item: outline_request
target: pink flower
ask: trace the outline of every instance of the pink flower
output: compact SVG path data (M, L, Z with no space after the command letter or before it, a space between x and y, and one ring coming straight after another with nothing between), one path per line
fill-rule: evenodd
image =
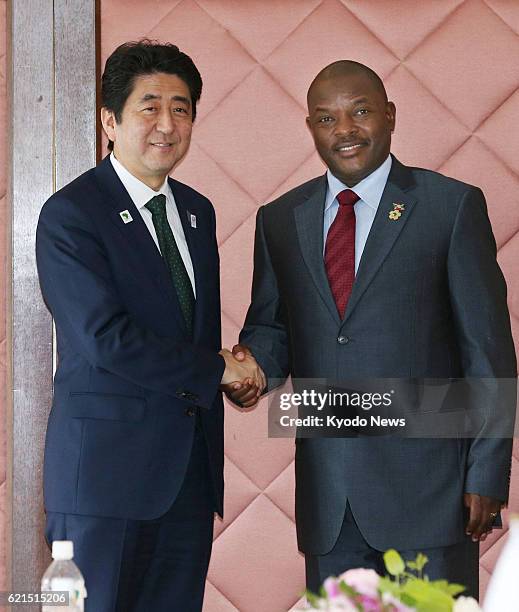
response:
M358 612L358 609L355 604L350 601L344 594L340 596L335 598L328 603L323 609L329 612Z
M332 599L340 595L341 593L337 579L334 577L328 577L323 584L323 587L326 593L327 597Z
M363 612L381 612L382 608L381 607L380 599L365 595L359 596L359 603L361 603Z
M373 569L358 568L345 571L339 578L339 581L342 580L349 586L356 590L359 594L374 597L374 598L378 596L378 591L377 591L380 579L380 577Z

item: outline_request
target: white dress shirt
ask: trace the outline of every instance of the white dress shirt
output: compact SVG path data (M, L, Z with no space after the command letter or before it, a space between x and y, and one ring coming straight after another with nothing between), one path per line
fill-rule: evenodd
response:
M358 268L365 245L389 175L393 159L389 156L378 168L352 188L344 184L331 173L329 168L327 172L328 187L325 202L323 230L323 257L328 232L338 211L339 205L336 196L343 190L351 188L360 198L354 206L356 223L355 240L355 274Z
M162 194L166 196L166 208L167 218L192 286L194 296L196 297L195 283L193 266L180 217L174 197L168 182L167 176L159 191L155 191L134 176L117 160L113 152L110 154L110 160L116 173L123 184L133 202L137 208L156 245L160 253L160 248L154 225L152 219L152 213L145 206L153 197Z

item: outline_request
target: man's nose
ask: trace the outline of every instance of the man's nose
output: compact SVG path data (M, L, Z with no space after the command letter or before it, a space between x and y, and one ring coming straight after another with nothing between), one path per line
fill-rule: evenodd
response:
M354 134L358 131L358 127L353 119L349 114L345 114L338 117L336 121L335 129L336 133L345 134L345 135Z
M163 133L168 134L172 133L175 128L175 123L174 118L169 110L170 109L164 109L159 115L156 127L157 130Z

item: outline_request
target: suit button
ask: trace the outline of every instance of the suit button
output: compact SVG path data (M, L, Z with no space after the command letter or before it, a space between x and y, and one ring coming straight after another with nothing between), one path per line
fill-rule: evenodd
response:
M194 408L190 407L188 407L187 409L186 407L185 413L186 415L191 417L194 416L195 412Z
M337 338L337 342L342 345L347 344L349 341L350 340L349 337L345 336L340 336Z

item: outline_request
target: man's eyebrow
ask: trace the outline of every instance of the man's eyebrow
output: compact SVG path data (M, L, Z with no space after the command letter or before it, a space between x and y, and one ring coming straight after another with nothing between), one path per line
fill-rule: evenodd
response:
M138 101L140 102L144 102L146 101L159 99L162 97L154 94L146 94Z
M146 102L152 100L161 100L162 96L155 94L145 94L138 102ZM171 101L182 102L189 106L191 105L190 99L184 96L179 95L175 95L171 97Z
M354 105L361 104L370 103L370 99L365 96L361 96L363 97L356 98L352 100L352 104ZM327 112L330 110L329 107L323 106L316 106L314 109L315 112Z
M325 112L329 111L329 108L324 106L316 106L314 109L315 112Z
M178 95L176 95L171 98L173 101L182 102L189 106L191 105L191 100L188 98L184 96Z

